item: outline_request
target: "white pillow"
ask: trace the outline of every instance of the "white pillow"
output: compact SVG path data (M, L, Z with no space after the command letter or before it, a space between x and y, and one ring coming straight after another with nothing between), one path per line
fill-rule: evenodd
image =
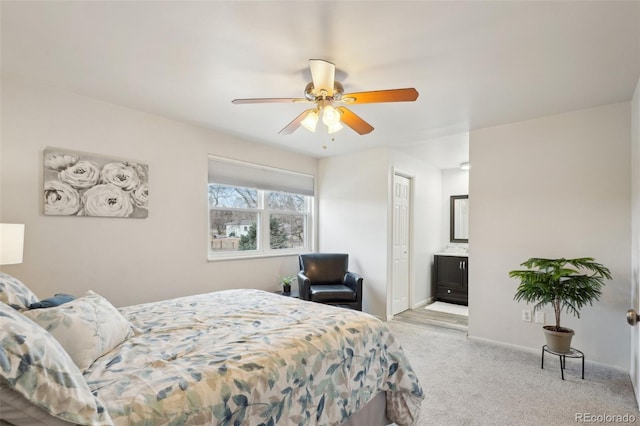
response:
M108 300L91 291L84 296L56 307L21 312L51 333L66 351L81 371L85 371L95 360L121 343L133 334L133 330L130 324Z
M51 415L73 424L96 425L113 425L112 420L101 401L92 394L81 372L58 342L41 327L19 312L0 302L0 380L0 420L16 421L11 409L19 399L5 389L9 387L32 404L41 408ZM34 411L24 406L24 418Z
M35 303L39 300L35 294L24 284L19 280L3 272L0 272L0 302L3 302L18 310L23 310L27 309L31 303Z

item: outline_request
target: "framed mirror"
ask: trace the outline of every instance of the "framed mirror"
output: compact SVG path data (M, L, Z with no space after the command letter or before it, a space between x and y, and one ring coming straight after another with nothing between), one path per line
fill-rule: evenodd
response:
M469 210L468 195L456 195L450 197L450 242L459 243L468 243L469 225Z

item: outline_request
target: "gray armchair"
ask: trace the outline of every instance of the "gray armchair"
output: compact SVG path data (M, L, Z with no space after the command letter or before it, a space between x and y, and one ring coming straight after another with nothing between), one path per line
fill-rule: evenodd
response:
M298 277L300 299L349 308L362 311L362 285L363 279L359 274L348 271L348 254L328 253L299 254L300 271Z

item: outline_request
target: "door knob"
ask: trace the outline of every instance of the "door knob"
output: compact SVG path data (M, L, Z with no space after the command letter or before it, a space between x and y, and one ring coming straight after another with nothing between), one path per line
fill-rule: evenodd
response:
M633 309L629 309L626 314L626 319L629 325L634 326L640 321L640 315Z

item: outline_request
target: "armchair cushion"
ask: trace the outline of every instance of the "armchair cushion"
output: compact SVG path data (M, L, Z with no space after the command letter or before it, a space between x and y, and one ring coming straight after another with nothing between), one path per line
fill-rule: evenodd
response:
M320 285L311 285L310 288L311 300L318 302L351 302L356 301L357 296L355 291L345 285L337 284L322 284Z

